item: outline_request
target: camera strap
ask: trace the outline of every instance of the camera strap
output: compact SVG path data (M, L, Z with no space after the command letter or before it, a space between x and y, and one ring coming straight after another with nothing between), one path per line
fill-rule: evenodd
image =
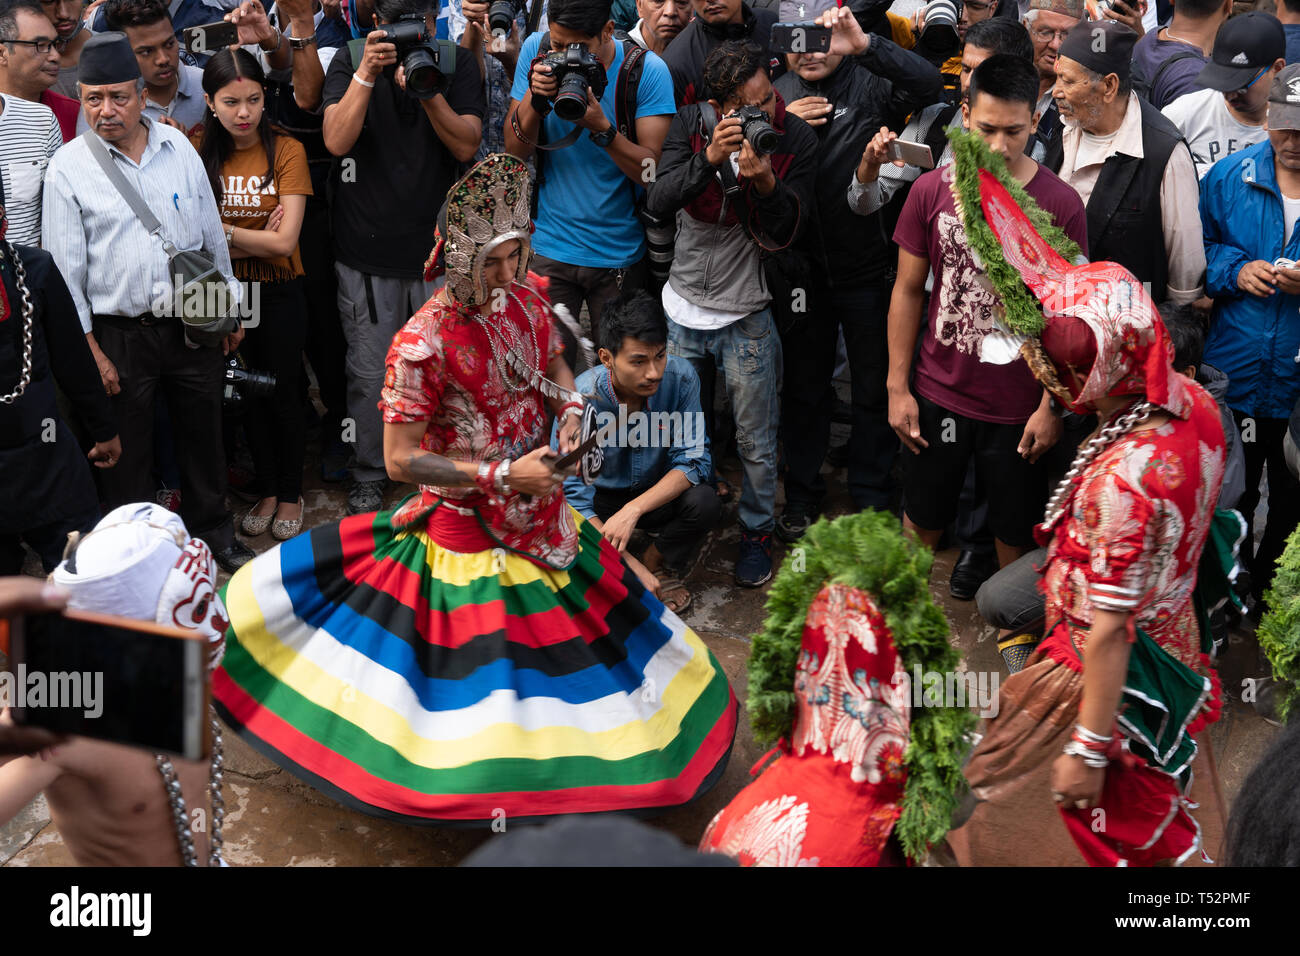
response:
M773 254L783 251L789 246L790 242L774 247L767 245L751 226L750 221L753 214L743 188L738 181L729 156L717 171L721 181L724 198L732 203L735 208L738 220L745 235L765 254ZM705 128L706 142L712 142L713 132L720 121L717 111L708 101L698 103Z

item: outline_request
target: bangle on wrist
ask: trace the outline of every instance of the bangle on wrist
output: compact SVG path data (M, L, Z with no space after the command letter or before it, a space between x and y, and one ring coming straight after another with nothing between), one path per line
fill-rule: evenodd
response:
M570 401L562 405L558 417L562 421L572 412L581 416L585 408L585 403L577 401Z
M284 40L284 33L277 28L273 26L275 45L269 49L262 45L264 41L259 41L258 46L263 52L271 54L278 52L282 47Z
M355 82L367 88L374 88L375 83L364 79L358 72L354 72L352 79Z
M495 493L494 484L495 474L500 463L484 460L479 463L475 479L475 483L485 495L491 496Z
M497 493L504 496L509 493L510 488L508 482L511 460L506 459L501 462L495 472L493 484Z

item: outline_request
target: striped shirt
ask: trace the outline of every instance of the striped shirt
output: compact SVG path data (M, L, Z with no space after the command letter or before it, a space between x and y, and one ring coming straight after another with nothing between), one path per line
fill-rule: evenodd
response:
M3 111L0 115L0 173L8 222L7 239L17 244L38 245L41 237L42 185L49 160L63 143L56 115L46 106L10 95L0 94Z
M90 333L92 313L134 317L148 313L173 290L168 260L160 238L152 237L99 166L84 137L76 137L50 161L44 194L43 237L71 292L85 331ZM199 156L180 131L144 118L149 138L138 165L108 143L114 162L160 222L162 232L178 250L204 250L214 257L218 270L234 285L230 256L212 189Z

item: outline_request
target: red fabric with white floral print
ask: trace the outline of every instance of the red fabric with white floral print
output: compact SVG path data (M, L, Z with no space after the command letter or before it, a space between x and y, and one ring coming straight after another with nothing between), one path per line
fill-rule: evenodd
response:
M1118 439L1089 465L1079 480L1064 517L1050 530L1047 561L1042 582L1048 622L1066 621L1069 632L1051 636L1041 648L1078 671L1082 665L1068 642L1072 640L1082 654L1096 608L1133 613L1133 622L1173 657L1202 675L1209 675L1200 650L1200 632L1192 601L1199 562L1210 528L1224 470L1225 446L1218 406L1200 385L1187 381L1190 410L1186 421L1174 418L1154 429L1132 432Z
M899 814L906 776L903 758L909 739L911 686L882 615L866 592L830 583L814 599L807 614L794 688L798 704L790 743L782 742L778 759L716 815L701 840L700 850L730 855L746 866L872 866L900 862L886 845Z
M546 411L540 393L531 387L515 393L507 387L482 325L473 317L478 310L444 305L435 296L395 336L387 356L385 381L379 406L387 423L428 422L420 447L456 461L475 462L519 458L545 443ZM486 494L476 486L446 487L421 485L419 494L405 503L393 517L394 527L410 526L426 518L441 499L475 510L495 542L558 569L568 568L578 553L577 526L560 490L528 499L518 493ZM509 323L520 337L529 336L542 373L552 357L563 352L563 342L552 322L545 300L546 280L530 273L528 287L516 284L511 288L528 312L508 298L505 314L494 314L485 320L496 324Z

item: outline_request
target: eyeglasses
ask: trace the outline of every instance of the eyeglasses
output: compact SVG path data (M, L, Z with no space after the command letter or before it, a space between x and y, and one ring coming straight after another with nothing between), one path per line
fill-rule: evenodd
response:
M1054 37L1064 41L1069 31L1065 29L1037 28L1032 31L1033 36L1041 42L1050 42Z
M978 2L978 0L968 0L964 4L965 8L978 12L983 12L990 9L994 6L994 2Z
M1239 96L1243 96L1256 84L1271 67L1265 67L1254 77L1250 83L1238 90L1231 92L1226 95Z
M36 40L6 40L5 43L17 45L26 45L34 47L37 54L43 56L48 55L56 46L58 40L44 39Z

